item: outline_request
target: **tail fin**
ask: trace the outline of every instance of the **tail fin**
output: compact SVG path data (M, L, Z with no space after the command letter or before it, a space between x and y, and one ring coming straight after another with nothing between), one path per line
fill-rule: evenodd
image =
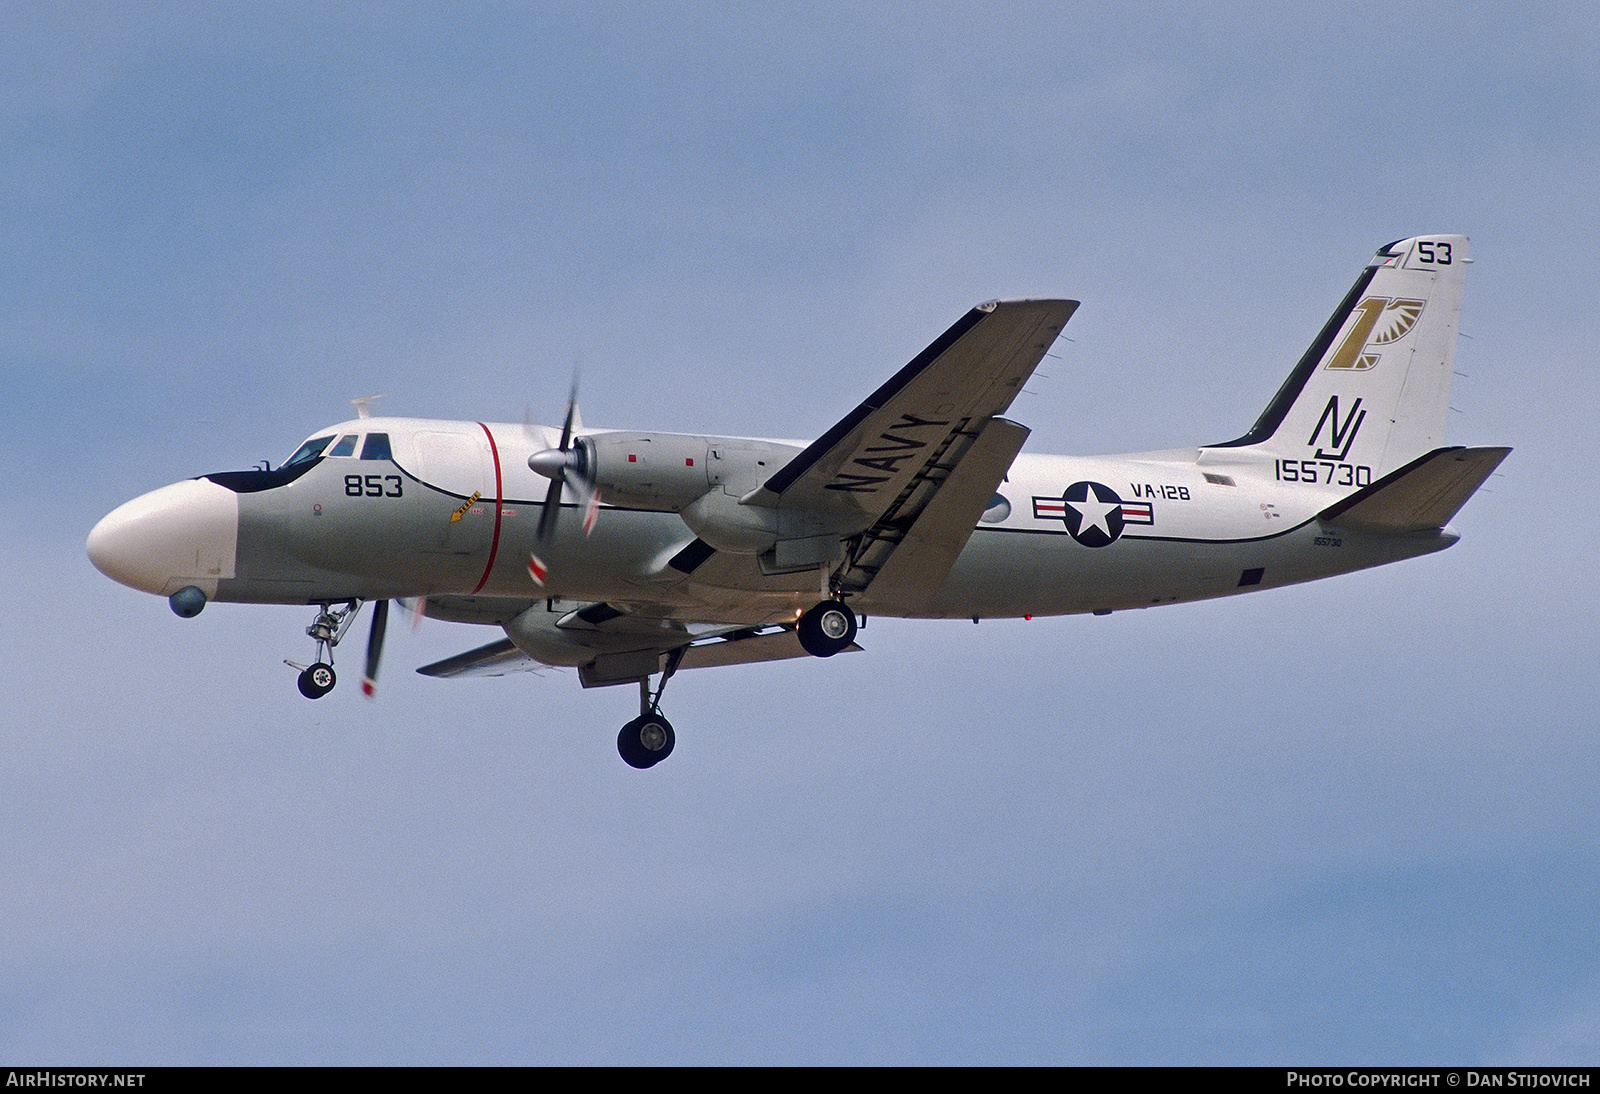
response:
M1215 448L1253 447L1273 456L1350 465L1358 469L1352 481L1371 482L1442 446L1468 251L1468 238L1457 235L1425 235L1398 241L1379 250L1248 434Z

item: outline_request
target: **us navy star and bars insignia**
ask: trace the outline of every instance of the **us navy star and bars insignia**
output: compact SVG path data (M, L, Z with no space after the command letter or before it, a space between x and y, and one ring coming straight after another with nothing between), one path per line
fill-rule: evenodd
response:
M1074 539L1082 545L1093 548L1106 546L1118 540L1127 525L1154 525L1153 503L1149 501L1125 501L1110 487L1097 482L1081 481L1068 486L1060 497L1032 497L1035 519L1060 519Z

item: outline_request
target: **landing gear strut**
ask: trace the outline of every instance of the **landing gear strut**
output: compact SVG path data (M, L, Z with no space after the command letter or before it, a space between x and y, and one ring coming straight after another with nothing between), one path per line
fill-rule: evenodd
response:
M332 665L332 649L338 644L353 621L361 605L359 600L344 602L343 607L335 608L328 602L323 602L316 617L305 633L316 642L314 663L306 666L286 659L285 664L300 671L297 683L301 694L310 699L320 698L332 690L338 680Z
M669 756L675 746L675 734L671 723L660 713L659 702L667 682L679 667L687 646L671 651L659 685L652 694L648 677L639 680L641 714L623 726L618 735L617 745L619 753L625 762L636 769L644 769L652 767Z
M798 640L807 653L817 657L829 657L849 647L857 635L857 621L854 612L840 600L830 599L818 604L801 615L796 626Z

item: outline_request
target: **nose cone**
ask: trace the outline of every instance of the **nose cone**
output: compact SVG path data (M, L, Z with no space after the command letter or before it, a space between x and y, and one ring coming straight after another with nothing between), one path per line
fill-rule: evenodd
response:
M201 588L209 598L216 595L218 580L234 577L238 534L238 494L206 479L195 479L163 487L124 504L103 518L91 531L86 545L89 558L102 573L125 585L159 595L170 595L188 584Z

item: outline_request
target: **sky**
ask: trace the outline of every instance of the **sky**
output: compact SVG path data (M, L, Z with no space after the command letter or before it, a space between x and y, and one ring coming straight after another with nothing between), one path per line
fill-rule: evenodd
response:
M0 1060L26 1065L658 1063L1600 1064L1600 744L1596 732L1594 477L1572 465L1593 438L1600 203L1600 15L1592 4L1187 4L795 4L127 4L8 4L0 60L0 547L7 562L0 767ZM1063 295L1084 303L1010 415L1033 429L1029 451L1093 454L1216 442L1245 432L1374 249L1424 231L1473 237L1448 439L1516 449L1455 521L1463 539L1448 552L1311 585L1106 617L967 623L870 619L859 655L681 674L663 702L679 736L670 761L636 773L615 756L615 729L637 711L632 688L583 690L571 672L440 682L408 670L497 637L464 625L392 626L378 700L349 685L308 703L283 659L307 660L309 609L215 604L193 621L93 570L83 539L110 508L170 481L282 459L359 397L384 392L383 414L558 422L576 363L588 426L803 439L820 434L977 301Z

